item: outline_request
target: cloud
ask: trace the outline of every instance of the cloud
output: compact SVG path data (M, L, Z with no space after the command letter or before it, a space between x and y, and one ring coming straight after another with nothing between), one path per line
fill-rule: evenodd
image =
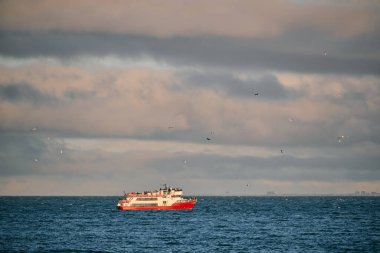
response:
M373 74L378 76L380 63L379 58L374 56L374 52L378 52L378 46L372 45L373 50L369 52L367 43L361 44L359 39L355 49L348 48L344 51L340 50L334 51L335 47L339 48L340 41L323 41L324 36L312 36L321 43L317 48L293 37L290 43L288 34L284 38L268 39L257 39L214 37L207 36L186 38L158 38L134 35L115 35L103 33L40 32L35 33L23 32L15 32L1 31L0 54L4 56L28 58L39 57L52 57L65 61L72 59L76 61L84 57L93 56L100 58L110 56L121 59L135 59L147 58L157 62L162 62L174 66L194 67L224 69L232 69L245 71L254 70L266 70L289 71L303 73L339 73L353 75ZM329 44L333 49L324 57L323 52L326 48L325 44ZM349 43L355 43L356 38L348 38ZM300 46L305 49L299 50Z
M69 136L125 137L147 139L191 141L201 143L213 133L212 140L217 143L273 146L284 145L291 147L299 145L304 146L318 147L339 145L336 138L343 135L350 136L343 145L351 145L367 141L379 143L377 114L380 102L377 95L377 77L350 77L338 75L322 76L251 72L188 70L137 68L117 69L111 68L79 69L64 65L33 65L33 75L30 74L31 65L1 70L1 77L4 83L30 81L28 88L39 92L35 102L40 106L36 107L25 106L29 103L12 102L0 103L3 119L0 125L3 129L29 129L35 126ZM58 106L51 106L43 100L47 97L56 99ZM254 97L256 89L260 94Z
M34 136L30 134L23 134L7 133L1 132L0 137L0 157L1 155L0 173L2 177L5 177L17 175L27 175L40 174L43 172L37 169L35 165L37 161L46 150L46 145L41 139Z
M0 176L0 194L105 194L119 194L127 181L131 191L148 189L162 182L182 186L188 192L223 194L227 191L239 194L261 193L272 190L283 192L347 192L379 189L379 165L380 123L378 117L380 105L379 86L380 57L379 4L372 1L348 2L274 0L270 2L209 0L200 2L176 1L112 1L108 2L81 0L74 2L35 0L31 1L0 1Z
M65 94L65 97L73 100L78 99L85 99L94 98L96 96L96 92L95 91L87 92L89 91L77 90L66 90L64 94Z
M372 189L374 184L379 181L379 146L366 146L325 150L315 149L304 157L305 148L286 150L286 154L282 154L274 148L270 148L190 143L170 141L159 141L127 139L81 138L63 138L54 136L44 132L30 132L1 133L0 156L3 162L0 166L0 173L4 183L0 189L2 193L11 192L12 187L19 186L28 192L23 194L73 194L77 193L93 195L118 194L125 186L127 180L129 190L145 190L164 182L177 184L182 182L186 187L187 192L212 193L211 189L204 188L206 181L220 191L214 192L223 195L228 188L231 192L243 193L246 184L259 184L259 188L254 187L256 193L274 189L281 192L301 192L290 186L299 185L305 190L308 183L313 182L312 191L310 187L306 192L324 192L325 185L346 185L341 192L345 192L359 182L366 182L366 189ZM53 189L47 191L50 187L49 182L55 182L60 186L64 181L68 186L75 182L89 186L88 190L75 186L71 189ZM106 185L111 182L115 185L105 190L95 186L97 184ZM40 186L34 185L36 181L40 182ZM226 187L219 189L221 183ZM38 161L33 161L36 156Z
M193 87L199 89L207 89L211 88L229 97L234 96L241 98L246 98L250 99L254 98L256 92L260 95L255 99L267 99L271 100L282 99L294 99L301 95L295 90L285 87L277 80L276 76L268 74L260 76L252 77L241 75L236 75L226 72L189 72L189 71L179 75L185 87Z
M10 30L49 31L101 32L124 34L136 34L161 37L200 36L206 35L236 37L269 37L284 34L295 29L300 28L316 31L323 31L328 35L348 36L364 34L370 32L377 26L379 5L372 1L364 1L360 5L354 3L336 4L325 1L318 1L302 4L292 1L274 0L265 2L240 0L232 2L225 0L212 0L197 2L179 1L175 0L154 2L150 1L112 1L108 2L83 0L70 3L63 1L52 2L44 0L31 2L25 1L1 1L0 21L0 28Z
M54 97L43 93L36 89L32 86L28 84L22 83L14 83L16 84L0 85L0 99L6 101L15 103L20 102L29 102L35 105L55 105L58 101Z
M326 148L322 151L318 148L310 149L303 147L286 149L283 155L276 147L266 148L251 146L216 144L205 144L189 142L135 140L127 139L99 139L95 140L85 139L71 139L66 141L68 148L82 150L97 150L101 152L123 154L128 155L130 159L135 160L131 157L138 157L143 163L142 167L167 178L177 179L184 178L234 180L238 179L267 180L292 180L299 181L316 180L328 182L338 182L356 180L366 181L379 180L379 156L378 145L359 144L352 147L344 147Z
M181 178L185 177L201 179L242 180L279 180L302 181L315 180L327 182L338 182L355 180L366 181L379 180L380 178L378 165L379 161L378 156L360 155L351 156L347 155L331 157L320 157L300 158L295 156L276 154L274 153L267 157L245 156L237 157L233 157L214 155L205 155L197 154L192 156L188 155L166 159L162 161L155 161L154 164L160 172L160 173L168 177L171 173L173 177ZM179 163L184 159L188 160L185 166Z

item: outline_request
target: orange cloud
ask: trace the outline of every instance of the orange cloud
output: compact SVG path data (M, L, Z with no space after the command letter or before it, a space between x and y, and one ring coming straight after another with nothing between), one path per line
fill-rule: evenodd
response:
M0 6L0 25L1 29L30 30L56 30L116 33L126 33L150 35L160 37L206 35L247 37L274 36L299 28L313 29L331 34L349 36L368 32L375 28L378 22L378 14L379 5L368 1L367 4L358 5L352 4L335 4L317 1L306 4L299 4L293 1L278 0L266 1L255 1L241 0L237 1L219 0L197 1L180 1L176 0L162 1L122 1L116 0L103 2L99 0L57 1L40 0L31 2L12 0L2 2Z
M376 77L353 77L306 75L276 74L279 82L285 86L303 92L301 97L293 100L276 101L257 98L241 99L219 91L213 86L196 86L188 81L182 80L175 70L144 68L140 67L123 69L97 68L93 70L77 67L58 65L23 65L17 68L0 67L0 84L27 83L42 93L61 101L57 105L34 107L27 102L11 103L5 100L0 105L2 116L1 125L6 128L21 127L30 128L36 126L47 129L58 129L65 131L100 135L110 133L117 135L147 135L168 131L168 126L175 126L175 131L201 131L203 136L213 131L221 140L236 144L247 143L264 144L273 143L290 143L302 141L306 144L321 140L320 136L325 136L324 141L336 141L336 137L346 133L346 131L367 134L370 132L367 120L351 117L352 113L364 116L369 113L377 113L380 104L376 91ZM336 90L348 94L352 93L367 94L363 101L358 104L350 99L337 98L339 102L334 102Z

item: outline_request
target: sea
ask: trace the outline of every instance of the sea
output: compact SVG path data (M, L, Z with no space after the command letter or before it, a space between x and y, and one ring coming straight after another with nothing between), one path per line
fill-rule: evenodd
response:
M7 252L380 252L380 197L329 196L297 197L286 196L244 197L229 196L225 197L198 196L198 202L193 210L171 211L119 211L115 208L119 197L0 197L0 252Z

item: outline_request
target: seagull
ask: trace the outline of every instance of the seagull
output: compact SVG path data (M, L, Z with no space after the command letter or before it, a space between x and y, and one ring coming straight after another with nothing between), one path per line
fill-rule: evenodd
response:
M253 94L256 96L258 96L260 94L257 92Z
M168 129L173 129L174 127L173 126L169 126Z
M35 132L39 129L37 127L33 127L31 130L33 132Z
M211 139L208 137L206 137L206 140L210 141Z
M324 57L325 56L327 56L327 51L325 49L323 52Z
M342 135L342 136L337 137L338 142L341 143L350 136L346 136Z
M281 153L283 153L283 149L281 149Z
M34 158L34 162L38 162L38 159L36 158Z

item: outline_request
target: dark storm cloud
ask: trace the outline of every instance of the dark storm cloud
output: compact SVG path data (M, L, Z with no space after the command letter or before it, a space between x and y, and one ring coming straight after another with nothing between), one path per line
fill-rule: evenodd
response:
M58 101L57 99L47 94L41 92L30 85L25 83L12 83L14 84L0 85L0 100L10 101L15 103L18 102L29 102L35 105L55 105Z
M165 61L172 64L187 65L197 65L209 67L242 69L246 70L257 69L291 71L309 73L335 73L358 74L380 74L379 45L372 42L380 37L377 33L365 36L365 39L358 37L352 37L336 39L328 38L321 33L300 31L292 32L281 37L267 38L239 38L213 37L207 36L186 38L182 37L166 38L158 38L134 35L118 35L102 33L39 32L41 33L1 31L0 36L0 54L4 56L19 57L38 57L42 56L63 58L65 59L78 56L99 56L114 55L118 57L131 57L150 56L159 61ZM323 55L326 50L327 55Z
M289 89L282 85L274 75L267 74L254 79L241 79L229 73L220 73L210 72L202 73L198 72L188 73L181 76L185 83L199 88L211 87L217 91L226 93L226 94L243 98L252 98L257 93L259 94L258 99L288 99L295 98L300 95L297 91Z

